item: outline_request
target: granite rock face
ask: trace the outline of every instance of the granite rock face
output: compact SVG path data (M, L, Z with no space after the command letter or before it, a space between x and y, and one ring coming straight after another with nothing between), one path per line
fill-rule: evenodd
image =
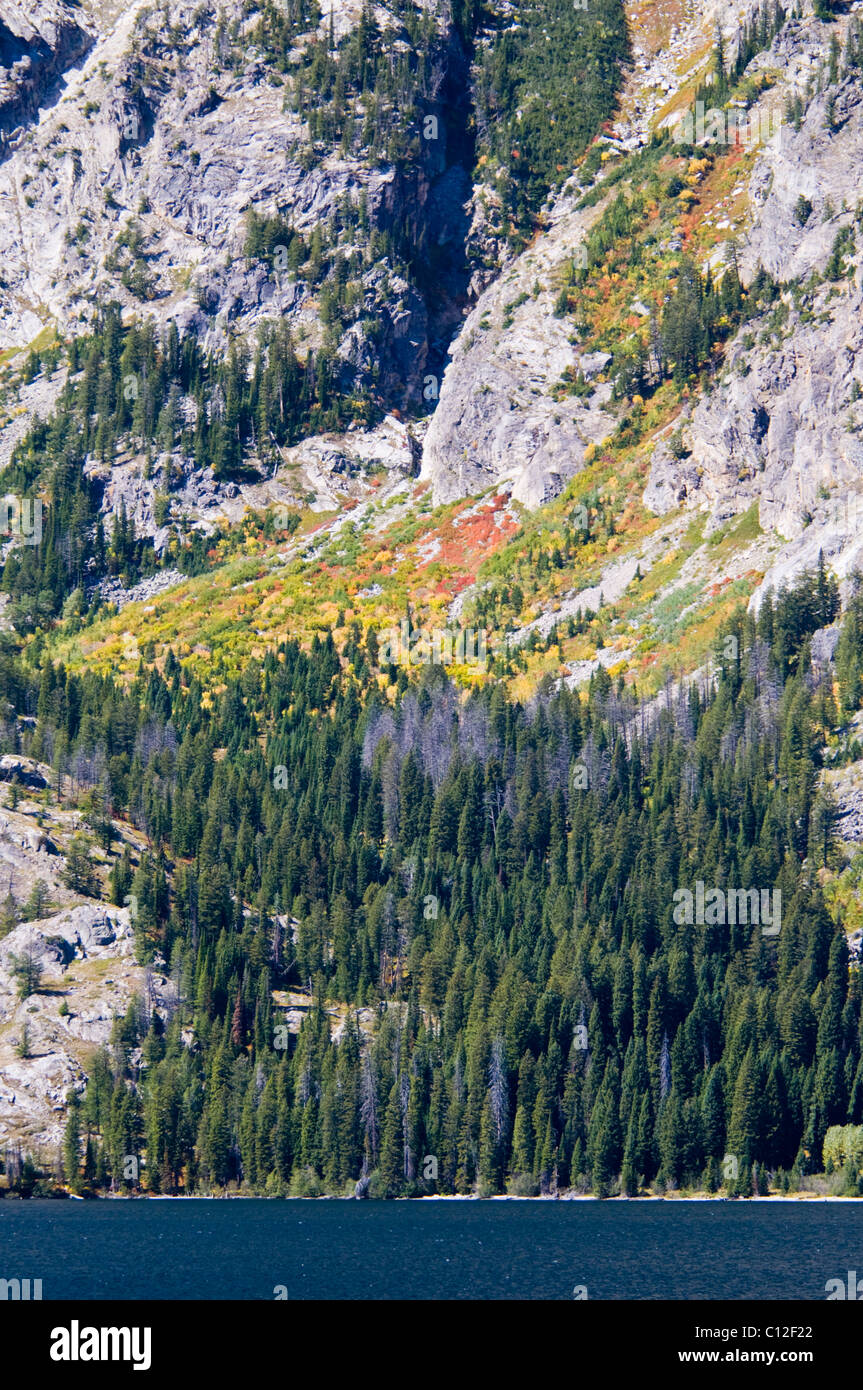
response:
M863 513L863 414L856 400L863 387L863 296L859 251L852 250L844 257L846 274L826 274L838 234L856 229L856 209L847 175L863 162L863 95L855 82L842 81L831 105L826 92L811 99L799 129L784 123L758 154L749 184L750 220L740 253L741 279L749 284L761 265L783 286L780 298L770 311L743 326L728 349L724 369L711 392L696 404L682 426L682 457L674 457L664 442L656 446L644 499L647 506L661 515L681 505L708 512L708 531L756 503L761 527L778 534L785 542L752 605L757 608L766 589L778 587L815 562L821 549L840 578L847 579L861 560L860 518ZM791 94L811 74L812 29L792 22L757 63L780 71Z
M546 234L505 268L500 277L482 293L454 344L440 388L440 398L425 439L421 478L431 480L436 503L481 492L496 484L508 487L514 498L532 509L557 494L581 466L587 446L611 433L616 421L605 409L612 387L597 377L601 363L583 362L570 340L571 324L554 316L558 276L565 261L574 255L603 205L586 212L577 212L572 192L556 206L554 220ZM581 368L594 382L594 391L586 398L554 393L566 368Z
M23 1149L53 1161L62 1139L68 1091L82 1092L93 1048L108 1044L115 1016L125 1011L133 995L143 998L143 1007L167 1016L175 1000L174 986L158 965L148 971L135 964L130 909L88 903L71 907L47 919L20 925L0 941L0 1145L21 1144ZM23 1000L18 996L16 964L27 957L42 971L39 988ZM25 1030L29 1047L20 1047ZM64 1001L68 1012L59 1012Z
M157 12L140 1L118 9L93 5L86 29L71 20L75 8L47 0L25 22L23 5L9 0L0 10L9 28L8 56L13 59L12 30L30 33L25 64L7 98L21 118L0 168L0 347L27 345L49 320L67 331L81 331L100 304L116 298L127 312L196 331L205 349L225 349L229 335L251 336L262 320L286 318L300 340L317 349L322 339L321 315L313 288L286 275L275 262L247 261L243 255L247 211L281 212L301 235L329 222L346 195L363 198L370 235L398 237L409 220L418 249L434 245L441 271L428 291L374 263L361 275L365 304L378 318L373 341L351 328L337 345L337 358L397 407L421 401L424 373L438 362L466 304L469 271L461 264L469 225L470 181L458 149L444 138L423 145L419 162L409 168L329 151L309 159L305 121L285 106L285 88L251 41L257 16L238 0L215 4L178 0ZM453 37L447 6L435 4L446 99L459 90L467 102L463 52ZM141 297L125 282L117 240L135 224L149 284ZM243 61L222 64L223 34L235 25ZM332 8L337 32L353 24L354 0L337 0ZM380 8L380 23L399 23L393 12ZM347 236L340 249L346 257L356 248ZM21 93L32 88L29 107Z
M609 408L612 387L602 377L610 357L581 352L570 320L555 318L554 308L565 263L580 256L588 231L604 210L606 199L580 211L576 205L582 190L574 178L549 202L543 213L543 226L531 246L506 264L494 283L474 282L480 296L450 348L450 358L440 385L440 397L425 442L421 475L432 483L435 501L447 501L500 485L531 510L556 495L582 467L588 445L599 443L615 429L616 417ZM633 63L609 141L616 149L633 150L647 143L655 114L688 82L693 60L703 58L705 40L712 41L718 26L723 32L728 56L735 53L743 20L757 7L749 0L742 6L726 0L712 0L707 6L689 7L667 43L648 52L639 35L643 24L637 13L632 16ZM579 372L595 387L590 395L578 397L555 390L565 370Z
M21 0L4 0L0 5L0 158L17 131L33 119L42 101L65 71L88 51L95 37L82 22L79 7L59 0L40 0L26 4Z

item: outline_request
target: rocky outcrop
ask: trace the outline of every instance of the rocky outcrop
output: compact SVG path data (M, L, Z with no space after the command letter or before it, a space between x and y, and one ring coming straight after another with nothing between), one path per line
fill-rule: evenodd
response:
M440 389L440 398L425 439L420 477L431 481L436 503L480 492L494 485L508 485L515 499L532 508L557 494L582 465L587 446L605 437L614 427L614 418L604 409L612 388L597 378L596 363L581 364L577 348L570 342L571 324L553 315L562 263L576 252L601 207L577 212L573 191L557 205L552 227L535 245L518 257L480 297L454 344ZM556 389L566 368L583 366L596 382L592 394L585 398L560 394Z
M102 512L107 535L122 512L134 523L136 535L151 538L156 555L162 555L174 533L173 524L180 522L211 536L219 526L239 522L248 510L262 512L274 506L293 507L308 505L317 510L331 510L350 500L352 504L367 490L368 475L382 471L394 478L414 476L418 472L426 421L408 423L389 413L374 429L364 430L353 424L343 433L309 436L297 445L280 450L280 462L270 478L259 469L257 479L241 482L216 477L213 467L199 467L178 451L159 454L149 470L140 454L130 454L108 464L89 457L84 466L85 475L102 486ZM159 573L126 590L120 581L104 579L93 586L106 601L120 605L152 597L181 581L183 576L174 570ZM157 509L166 503L167 511L163 516Z
M662 109L681 87L681 74L690 74L694 46L701 50L699 40L704 36L714 37L718 30L722 35L726 57L729 61L736 56L744 24L760 6L761 0L744 0L740 3L723 0L685 0L677 12L661 9L659 16L649 7L632 7L630 18L633 60L631 76L622 97L620 113L612 128L621 146L626 149L635 149L647 143L653 125L671 123L676 117L662 117Z
M109 1042L114 1018L125 1011L134 994L142 997L145 1010L157 1011L165 1018L175 1004L174 986L158 966L148 971L134 963L134 940L128 909L83 903L44 920L18 926L0 941L0 1147L14 1140L26 1149L52 1160L62 1137L68 1091L82 1092L93 1049ZM31 960L42 974L38 989L22 1000L18 995L16 966L23 959ZM21 1046L26 1028L27 1048Z
M859 252L854 250L855 210L849 206L848 172L863 162L863 92L856 78L846 78L812 97L798 130L786 121L760 151L749 182L750 220L740 254L741 278L750 284L760 264L784 287L779 301L760 317L743 325L728 349L722 375L682 423L681 447L674 456L664 440L656 446L644 499L650 509L662 515L680 505L708 512L708 531L757 502L761 527L785 540L752 605L757 608L766 589L786 583L823 552L840 578L846 579L863 558L859 524L863 506L863 414L856 402L863 386L863 289ZM824 60L828 39L822 25L792 20L754 66L783 72L784 95L799 94ZM837 236L845 228L852 234L843 273L824 276Z
M131 603L146 601L161 594L183 582L186 577L177 569L161 570L156 574L145 579L130 588L125 588L119 580L103 580L98 587L100 596L105 602L115 605L119 611Z
M0 4L0 156L4 153L14 132L32 120L61 75L92 47L93 37L81 23L80 10L60 0L41 0L25 4L20 0L3 0Z
M0 781L17 782L20 786L35 789L43 789L49 785L52 775L51 769L33 759L4 754L0 759Z
M67 376L66 368L62 368L52 374L40 373L33 381L22 384L18 387L14 407L9 418L4 422L0 420L0 471L9 465L14 448L21 441L37 419L47 420L55 406ZM36 315L31 314L33 335L40 331L41 324Z
M181 0L156 13L134 3L112 18L99 10L97 41L0 168L0 346L20 346L31 340L48 317L77 332L109 298L119 299L126 311L196 332L206 349L225 350L229 336L250 335L264 319L284 318L296 332L299 351L319 348L324 338L318 286L294 278L272 260L245 260L246 214L253 207L268 216L278 211L307 239L315 228L328 227L346 197L364 200L364 229L341 237L341 251L359 256L363 306L360 321L344 325L335 350L346 390L356 380L387 405L420 406L425 374L439 372L447 344L464 311L470 272L463 255L468 226L470 147L465 135L469 94L466 57L445 6L438 6L432 108L442 112L436 141L421 141L417 158L398 164L308 146L304 119L290 110L283 79L250 41L259 14L236 0L218 6ZM117 243L133 223L139 234L137 290L128 280L130 258ZM350 22L355 0L338 0L332 8L337 32ZM394 254L362 259L371 237L390 239ZM422 270L427 248L434 247L436 273L432 281ZM401 26L394 12L380 8L380 26ZM236 60L221 62L231 26Z
M483 276L472 284L481 293L452 347L424 448L421 476L431 481L436 502L450 500L497 486L508 487L516 500L533 509L557 494L583 465L586 449L612 432L617 422L608 407L612 388L601 377L603 366L586 361L572 337L572 321L553 316L563 264L578 252L605 202L580 211L575 206L581 190L574 180L545 208L544 226L530 248L508 264L488 288ZM718 26L725 34L727 55L735 53L742 19L757 7L758 0L748 0L742 7L727 0L711 0L707 6L687 4L667 40L649 42L641 33L648 21L657 26L656 14L631 14L634 66L622 95L620 117L604 140L618 149L634 149L647 142L651 122L671 96L692 80L693 62L700 64ZM556 388L568 367L595 384L589 396L564 395Z

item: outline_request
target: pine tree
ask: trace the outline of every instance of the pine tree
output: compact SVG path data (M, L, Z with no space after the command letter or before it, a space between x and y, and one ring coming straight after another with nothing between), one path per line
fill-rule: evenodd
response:
M78 1194L81 1186L81 1140L79 1099L75 1091L70 1091L66 1096L67 1117L63 1142L63 1169L67 1185L72 1192Z
M398 1081L394 1081L391 1088L384 1119L380 1164L380 1177L382 1194L386 1196L394 1196L399 1194L402 1188L404 1176L403 1165L403 1143Z

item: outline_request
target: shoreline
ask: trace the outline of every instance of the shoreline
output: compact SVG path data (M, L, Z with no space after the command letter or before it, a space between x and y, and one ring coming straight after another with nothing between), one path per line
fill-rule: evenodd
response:
M274 1196L244 1193L218 1194L166 1194L148 1193L126 1194L98 1193L83 1197L73 1194L32 1196L4 1193L0 1201L51 1202L60 1200L112 1202L124 1202L279 1201L311 1202L318 1201L347 1202L360 1201L383 1205L389 1202L498 1202L558 1203L563 1202L646 1203L746 1203L773 1204L789 1202L820 1203L855 1203L863 1201L863 1197L802 1192L793 1194L775 1194L746 1197L730 1197L711 1194L672 1195L650 1194L635 1197L619 1196L602 1198L590 1193L545 1194L534 1196L523 1196L511 1194L496 1194L486 1197L475 1194L428 1194L412 1197L374 1198L327 1194L316 1196Z

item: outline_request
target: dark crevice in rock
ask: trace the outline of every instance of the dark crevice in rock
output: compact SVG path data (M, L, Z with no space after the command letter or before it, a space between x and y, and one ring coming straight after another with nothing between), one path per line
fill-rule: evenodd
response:
M66 70L85 56L96 40L63 9L57 14L42 14L36 6L24 33L15 32L8 22L0 21L0 160L7 158L17 134L36 119L40 108L54 103L62 93L61 79Z

